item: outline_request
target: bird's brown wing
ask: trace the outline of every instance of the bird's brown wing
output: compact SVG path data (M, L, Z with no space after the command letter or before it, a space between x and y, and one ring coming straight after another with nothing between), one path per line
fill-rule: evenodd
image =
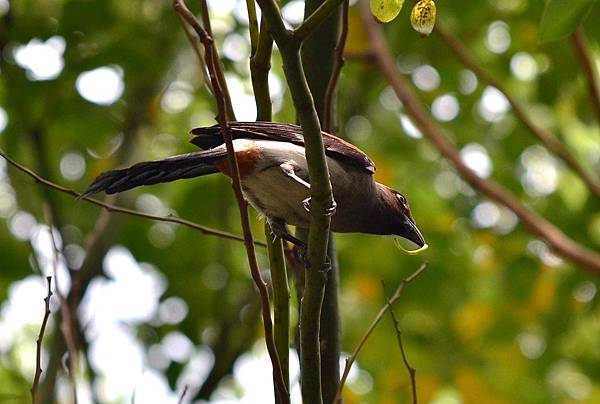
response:
M233 139L244 138L270 140L284 142L289 142L297 145L304 146L304 140L301 127L297 125L291 124L267 122L229 122L230 130ZM338 137L325 132L322 132L325 149L328 156L345 162L353 166L374 174L376 167L372 160L363 152L355 146ZM224 143L219 125L208 127L196 128L191 131L193 137L191 143L203 149L210 149L218 146Z

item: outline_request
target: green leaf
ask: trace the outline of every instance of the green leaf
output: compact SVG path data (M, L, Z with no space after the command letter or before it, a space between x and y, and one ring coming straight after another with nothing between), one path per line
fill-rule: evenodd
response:
M542 15L539 37L541 42L553 41L564 37L575 31L584 21L588 15L595 1L596 0L548 0Z
M373 15L378 21L385 23L392 21L398 15L401 10L405 0L370 0L370 8Z

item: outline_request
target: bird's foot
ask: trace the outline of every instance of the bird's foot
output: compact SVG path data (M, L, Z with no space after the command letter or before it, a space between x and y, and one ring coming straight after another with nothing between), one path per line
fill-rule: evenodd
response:
M326 209L325 214L327 216L331 216L335 214L337 209L337 205L336 201L332 199L332 202L330 206ZM306 211L310 213L310 209L311 197L308 197L302 201L303 206Z
M306 243L293 236L289 231L286 224L282 219L278 218L267 218L267 222L271 229L273 236L287 241L293 244L299 248L306 250Z

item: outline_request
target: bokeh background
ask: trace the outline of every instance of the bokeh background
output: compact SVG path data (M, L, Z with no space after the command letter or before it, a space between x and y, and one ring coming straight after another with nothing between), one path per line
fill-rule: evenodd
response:
M409 360L416 369L419 397L423 403L600 403L600 311L597 294L598 278L560 259L522 228L513 213L476 194L423 138L366 55L369 47L355 5L351 9L346 65L339 83L339 133L366 151L377 164L377 179L407 194L415 217L431 247L418 257L405 256L388 238L362 235L337 236L341 273L341 306L344 352L351 352L384 301L381 279L391 289L427 259L430 268L407 287L397 307ZM125 403L175 403L187 384L189 400L199 394L213 403L271 403L272 385L258 311L258 298L251 281L242 243L212 237L172 224L101 212L97 207L45 188L0 160L0 401L27 402L35 365L35 341L43 314L44 274L52 274L53 249L43 203L55 207L53 232L64 255L59 262L58 285L66 293L71 285L67 270L84 272L85 288L79 312L83 344L78 391L80 402ZM193 52L167 0L0 0L0 146L8 155L49 179L80 192L104 169L195 150L186 133L193 127L214 124L215 108ZM401 71L411 80L431 114L451 135L466 163L484 177L493 177L579 242L597 251L600 247L600 205L578 178L533 138L513 114L504 96L460 65L436 33L424 40L410 28L408 6L384 29ZM568 38L540 44L539 29L544 2L520 0L438 1L439 18L466 44L483 66L523 103L534 121L552 130L590 172L600 173L600 130L589 103L586 83ZM240 233L237 209L227 178L211 177L137 189L120 196L116 203L152 214L172 214L221 229ZM368 341L352 371L347 390L347 403L397 403L410 401L410 382L402 361L391 322L387 317ZM254 120L256 112L249 76L246 4L240 0L209 0L212 21L238 120ZM56 391L45 402L69 402L57 314L52 314L44 342L44 390L53 385ZM270 81L276 121L294 122L295 118L276 51ZM600 7L596 4L584 27L596 64L600 64ZM302 21L303 1L283 2L283 14L290 25ZM293 400L299 402L297 359L292 355ZM252 214L255 235L263 237L263 224ZM261 268L267 269L266 252L258 249ZM96 234L102 234L93 251L87 249ZM59 310L56 297L51 301L54 313Z

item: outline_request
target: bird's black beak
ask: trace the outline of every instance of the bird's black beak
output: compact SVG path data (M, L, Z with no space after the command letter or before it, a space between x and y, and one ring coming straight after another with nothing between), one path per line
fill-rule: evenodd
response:
M413 220L410 218L408 216L403 224L400 236L415 243L418 247L422 247L426 244L425 239Z

